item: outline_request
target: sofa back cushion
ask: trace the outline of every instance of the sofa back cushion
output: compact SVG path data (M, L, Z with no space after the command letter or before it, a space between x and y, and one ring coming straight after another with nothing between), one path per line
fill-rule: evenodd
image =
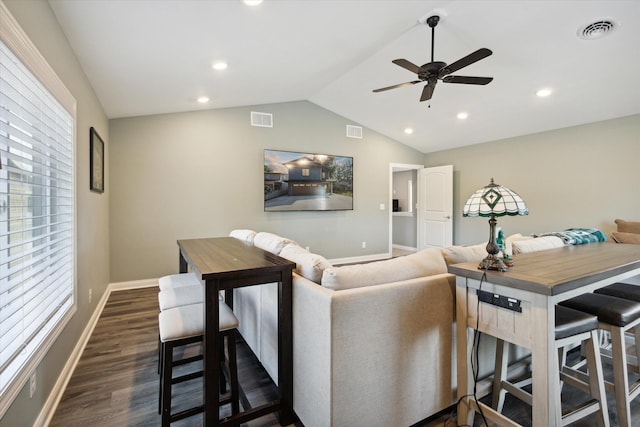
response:
M320 284L324 270L332 266L330 262L320 255L312 253L294 243L289 243L281 251L279 255L280 256L296 263L295 271L300 275L316 283Z
M640 234L640 222L627 221L620 219L616 219L615 222L617 225L617 230L618 232L629 233Z
M254 244L255 246L272 253L278 255L285 246L290 243L295 243L294 241L289 239L272 233L266 232L258 232L254 238Z
M640 233L636 234L637 233L619 232L612 232L612 239L617 243L636 244L640 244Z
M543 236L537 238L522 240L516 240L512 242L514 255L527 253L556 248L563 247L564 243L562 239L556 236Z
M338 267L331 267L324 270L321 282L322 286L335 290L341 290L383 284L443 273L447 273L447 267L440 249L429 248L410 255L364 264L349 265Z
M229 236L243 241L247 243L253 244L256 233L255 231L247 229L235 229L230 232Z
M470 246L452 246L442 249L442 253L447 264L448 265L483 260L488 254L486 250L487 243Z

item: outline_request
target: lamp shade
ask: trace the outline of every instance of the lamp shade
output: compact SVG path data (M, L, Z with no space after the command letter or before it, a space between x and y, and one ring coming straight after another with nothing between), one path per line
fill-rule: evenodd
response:
M492 178L490 184L472 194L464 205L463 212L463 217L474 217L479 216L483 217L500 216L505 216L528 215L528 209L520 196L508 188L494 183Z

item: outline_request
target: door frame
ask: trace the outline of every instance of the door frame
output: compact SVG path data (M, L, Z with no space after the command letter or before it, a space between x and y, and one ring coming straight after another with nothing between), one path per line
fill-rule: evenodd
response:
M388 213L388 219L389 223L388 228L389 233L388 238L388 255L390 259L392 256L393 234L393 212L392 208L393 192L393 173L398 172L412 170L419 170L424 168L424 165L416 164L390 163L389 166L389 182ZM413 200L414 206L419 200L420 196L418 193L415 200ZM414 209L415 214L417 215L417 211ZM417 185L416 181L415 185Z

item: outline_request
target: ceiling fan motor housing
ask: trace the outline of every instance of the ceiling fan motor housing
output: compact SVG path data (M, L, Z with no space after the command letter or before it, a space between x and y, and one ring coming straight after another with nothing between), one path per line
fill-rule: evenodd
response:
M428 26L432 28L436 26L438 23L440 19L441 18L437 15L434 15L427 18L426 22L428 25Z

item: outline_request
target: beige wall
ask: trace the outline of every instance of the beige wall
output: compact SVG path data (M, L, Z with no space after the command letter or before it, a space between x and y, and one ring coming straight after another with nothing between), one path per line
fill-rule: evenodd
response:
M479 243L488 239L488 224L485 218L462 218L462 207L469 196L477 189L488 184L492 176L498 184L506 186L519 194L529 207L529 215L525 217L502 217L497 220L507 235L518 233L526 234L559 231L573 227L596 227L607 233L616 229L613 221L617 218L640 221L640 115L513 138L457 149L428 154L425 161L428 166L454 164L454 244Z
M111 278L112 282L151 278L178 271L177 239L227 235L233 228L248 228L285 235L329 258L339 258L388 253L389 201L389 163L421 163L424 154L364 128L363 139L346 138L346 125L353 123L310 102L302 101L287 103L110 120L111 161ZM275 149L354 157L354 211L297 212L263 212L263 149ZM250 126L250 111L273 113L274 128L265 128ZM381 203L385 204L385 211L378 209ZM366 250L361 247L362 241L367 242Z
M31 426L40 412L53 386L94 311L109 282L109 234L108 223L110 190L107 171L106 192L102 195L89 192L89 127L94 126L105 141L107 162L109 154L108 121L99 103L47 2L43 0L3 0L7 7L66 86L74 96L77 102L76 198L77 208L77 284L78 310L36 370L37 380L37 389L33 399L29 397L28 384L24 387L0 421L0 426L5 427ZM89 304L89 289L93 289L93 301Z

